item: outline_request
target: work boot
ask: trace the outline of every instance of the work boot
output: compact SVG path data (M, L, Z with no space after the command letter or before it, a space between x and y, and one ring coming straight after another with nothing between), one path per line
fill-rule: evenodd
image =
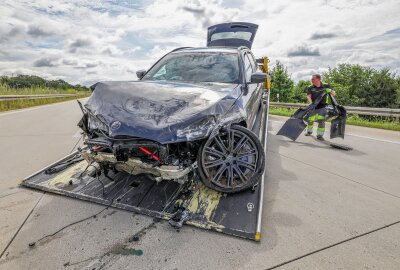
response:
M324 136L318 135L317 138L318 140L322 141L326 140L322 137Z
M312 132L307 132L306 131L305 136L311 136L312 134Z

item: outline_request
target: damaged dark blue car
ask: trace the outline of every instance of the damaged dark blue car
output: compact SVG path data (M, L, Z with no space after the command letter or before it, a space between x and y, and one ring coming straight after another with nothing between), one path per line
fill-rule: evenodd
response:
M262 101L263 87L267 75L259 70L257 63L250 49L257 30L257 25L246 23L227 23L213 26L208 29L207 47L199 48L181 48L174 50L163 57L147 71L137 71L139 81L113 82L99 82L93 88L93 92L87 103L81 106L84 115L79 124L85 135L85 143L88 147L81 155L98 171L124 171L134 175L145 173L151 175L156 181L171 180L183 183L197 176L207 186L215 190L228 193L238 192L253 187L259 180L264 171L265 158L261 143L255 134L249 130L253 125L259 107Z

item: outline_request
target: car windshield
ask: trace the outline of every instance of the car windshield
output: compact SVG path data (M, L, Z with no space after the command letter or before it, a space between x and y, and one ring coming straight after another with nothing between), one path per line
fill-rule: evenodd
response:
M239 83L239 65L237 54L231 53L223 53L219 52L211 53L192 53L173 53L165 57L156 64L144 77L145 80L161 80L172 81L195 82L208 82L231 83Z

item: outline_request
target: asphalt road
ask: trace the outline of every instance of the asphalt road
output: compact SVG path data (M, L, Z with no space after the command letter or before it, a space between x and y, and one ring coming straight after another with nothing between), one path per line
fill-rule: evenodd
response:
M337 141L355 148L349 152L333 149L309 137L302 136L296 143L275 135L286 118L270 116L269 135L266 169L267 173L264 197L262 239L259 243L186 226L178 232L170 227L166 222L153 223L151 218L116 209L107 209L93 219L89 217L105 208L103 206L38 191L18 187L20 180L69 153L77 141L76 133L80 112L75 101L62 103L0 114L0 254L5 250L0 262L0 269L246 269L400 269L400 132L395 132L348 126L346 139ZM89 216L86 221L71 226L31 248L28 244L56 231L68 224ZM139 231L143 232L139 242L128 242L129 238ZM133 254L127 251L126 247L144 252Z

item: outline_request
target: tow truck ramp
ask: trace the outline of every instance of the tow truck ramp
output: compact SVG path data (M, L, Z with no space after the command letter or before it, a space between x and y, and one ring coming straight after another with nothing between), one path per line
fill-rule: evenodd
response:
M169 220L170 224L176 227L181 227L183 223L201 228L259 241L260 237L262 204L263 198L264 175L259 184L250 190L234 194L221 193L208 188L195 178L182 184L172 181L166 181L156 182L151 175L143 174L134 176L123 172L103 174L94 178L82 173L87 169L88 164L80 155L80 151L76 151L23 180L23 186L96 203L162 219ZM269 99L266 93L265 102L260 107L252 129L260 138L266 151L268 104Z

